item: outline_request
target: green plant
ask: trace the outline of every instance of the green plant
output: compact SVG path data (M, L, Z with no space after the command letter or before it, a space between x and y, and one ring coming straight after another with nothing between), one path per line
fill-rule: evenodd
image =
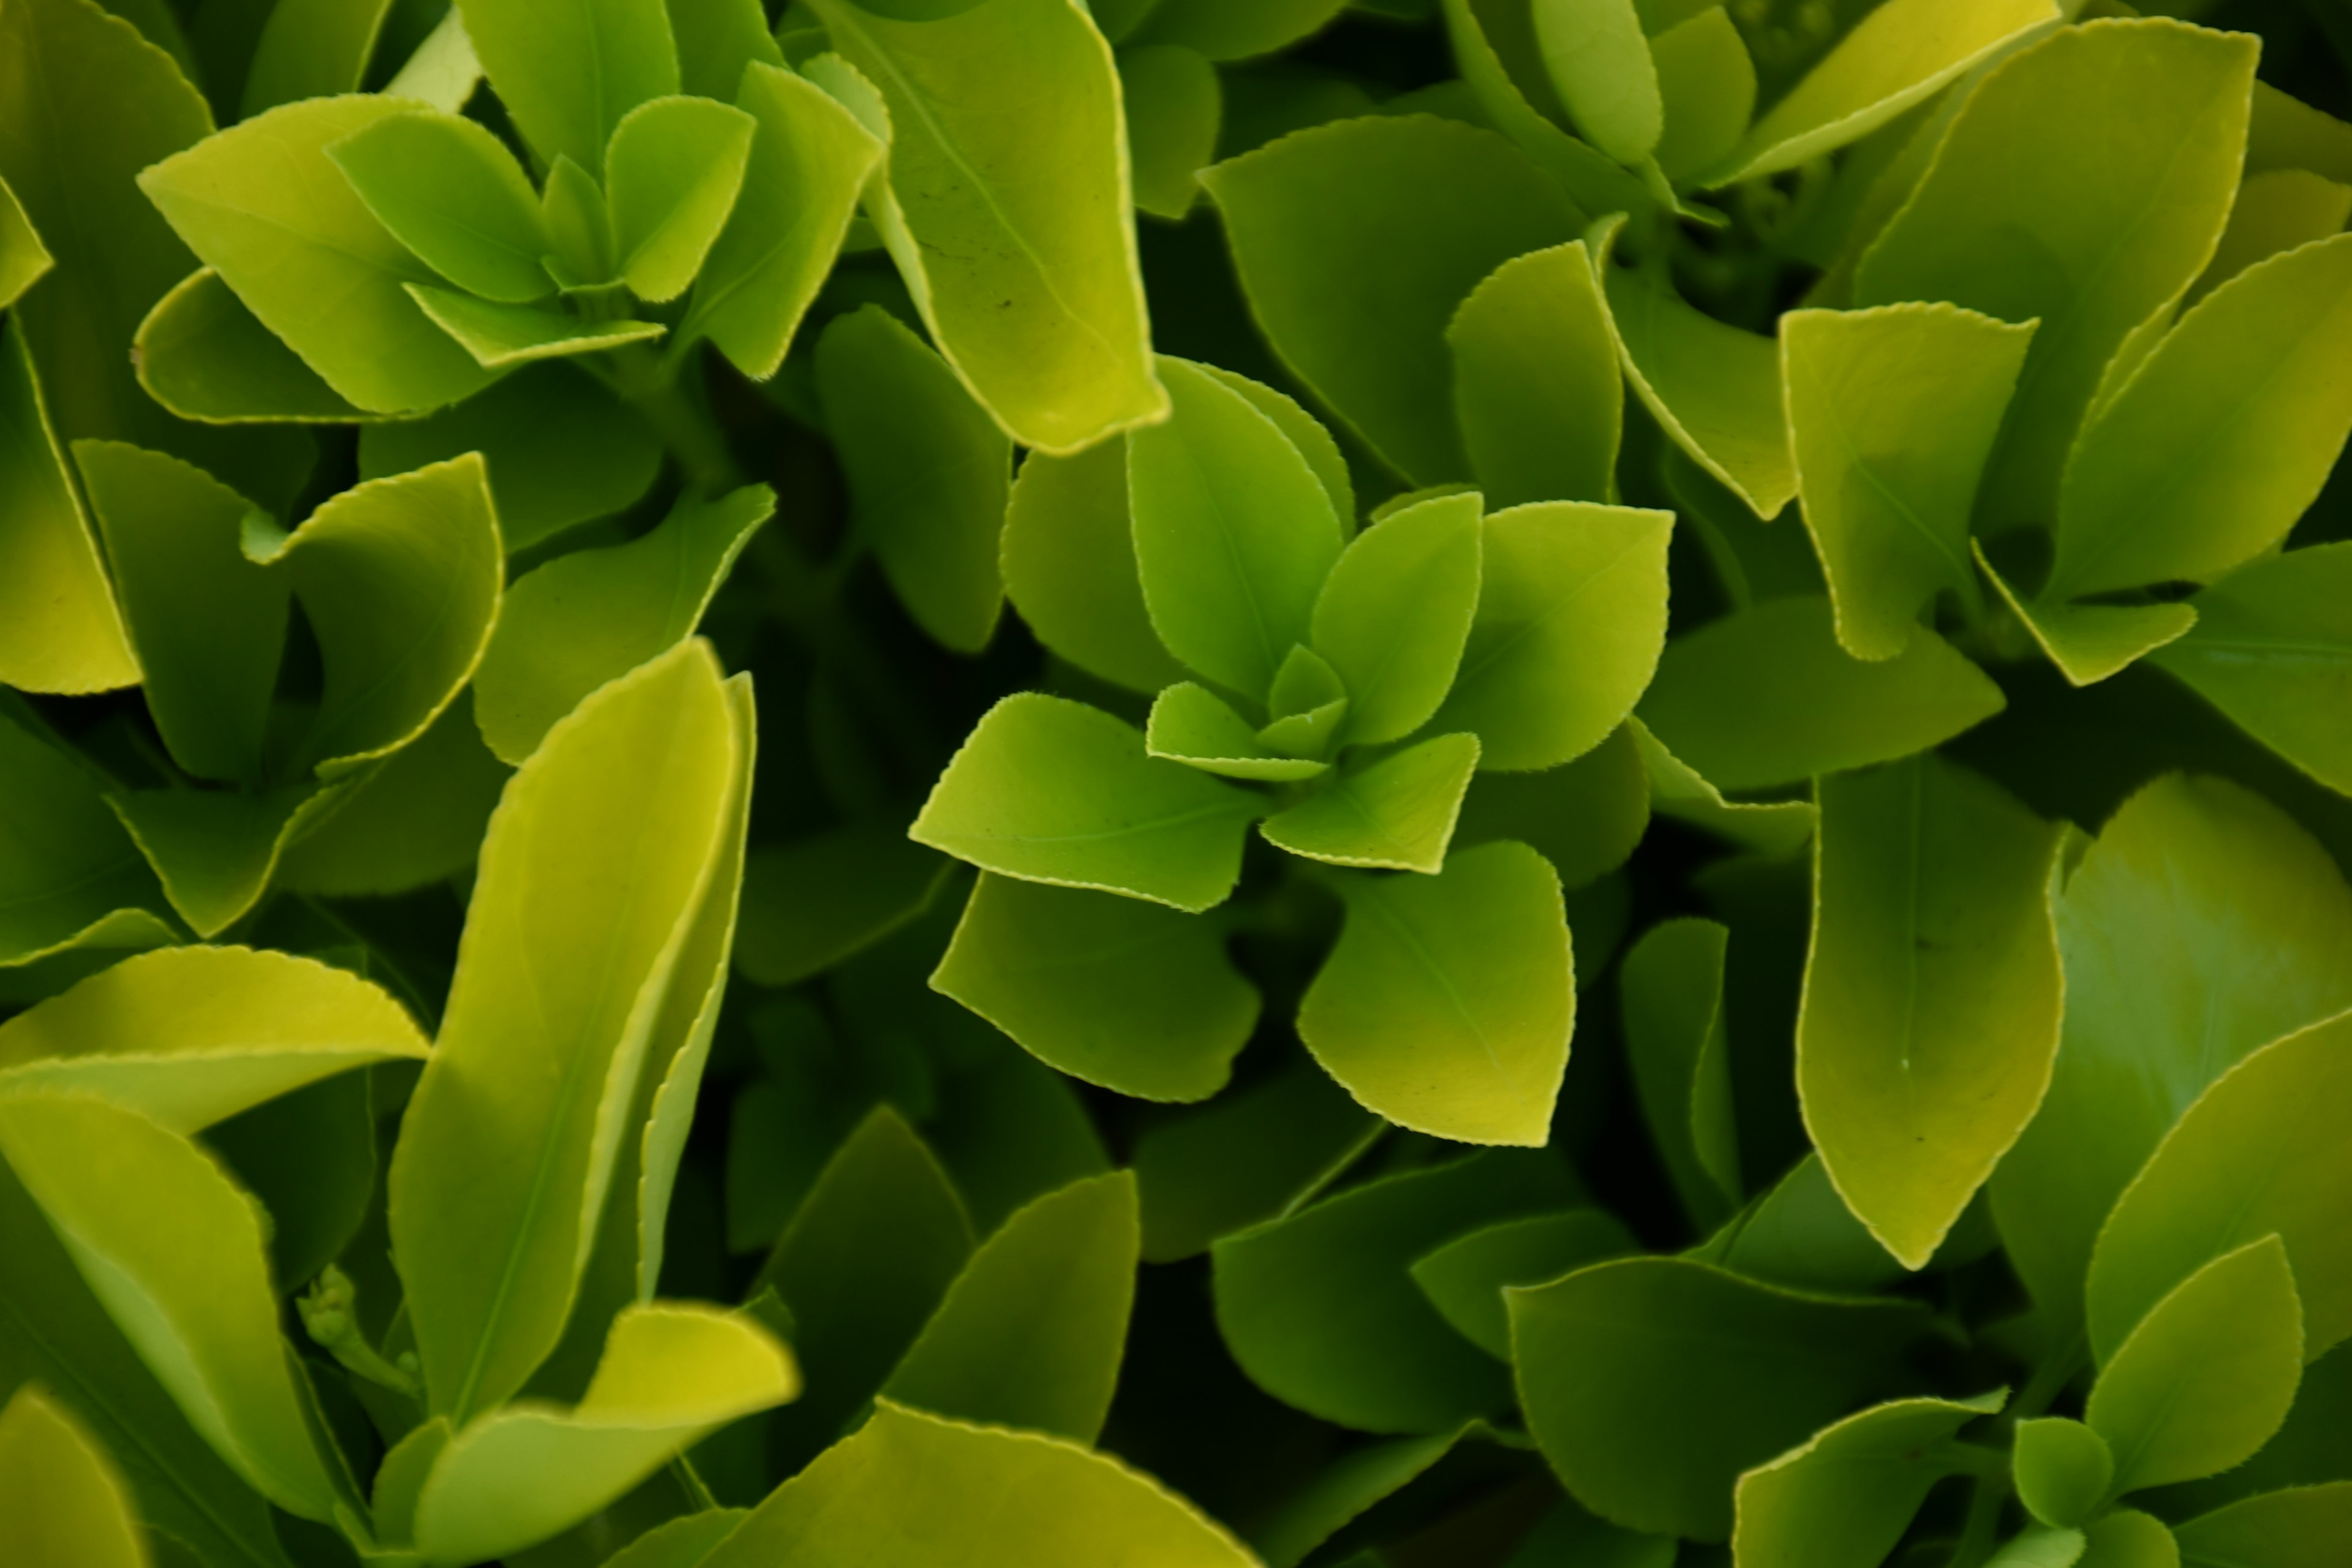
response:
M2352 516L2338 469L2352 416L2352 30L2326 1L1802 0L0 0L0 1563L51 1566L1233 1567L2316 1568L2352 1542Z

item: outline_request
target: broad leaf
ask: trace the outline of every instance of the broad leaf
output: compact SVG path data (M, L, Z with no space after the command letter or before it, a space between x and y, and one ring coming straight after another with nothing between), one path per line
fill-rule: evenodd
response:
M1319 759L1292 757L1272 751L1259 739L1259 731L1222 699L1197 683L1187 681L1167 687L1155 700L1147 721L1146 747L1150 755L1180 762L1213 774L1249 780L1295 782L1325 773L1330 764Z
M2184 1568L2324 1568L2327 1556L2352 1529L2352 1480L2276 1491L2246 1500L2175 1527Z
M502 371L536 361L599 352L626 344L652 342L667 331L661 323L635 320L593 321L530 306L502 304L430 286L407 284L405 289L428 318L487 371Z
M669 0L667 8L679 58L682 92L726 102L733 99L751 62L757 61L773 68L784 63L759 0Z
M1481 503L1475 493L1433 499L1394 513L1353 541L1331 569L1314 605L1312 645L1339 676L1350 705L1344 734L1349 744L1371 745L1399 740L1418 731L1438 710L1455 678L1478 603L1481 576Z
M1274 422L1303 457L1321 484L1339 518L1343 537L1352 537L1357 531L1357 504L1349 461L1324 424L1294 398L1261 382L1204 362L1197 367L1240 395Z
M358 91L373 51L393 6L392 0L293 0L270 6L244 79L241 117L250 117L276 105L298 100Z
M1296 1210L1342 1172L1386 1127L1303 1058L1266 1083L1243 1088L1181 1118L1156 1124L1139 1136L1130 1160L1141 1185L1144 1260L1156 1263L1177 1261L1204 1252L1216 1239Z
M468 291L497 301L525 302L544 298L555 290L542 260L551 250L536 193L512 153L486 127L460 116L419 110L382 118L327 148L327 153L367 208L392 236L440 275Z
M2081 1422L2062 1416L2023 1420L2016 1427L2012 1457L2013 1476L2020 1500L2039 1521L2055 1528L2074 1528L2089 1521L2112 1494L2116 1469L2113 1453L2098 1432Z
M9 1560L31 1564L72 1563L78 1568L146 1568L151 1559L125 1483L97 1440L66 1405L29 1384L0 1408L0 1550Z
M686 292L729 220L742 185L759 122L751 113L698 97L666 97L639 104L616 125L605 153L605 181L620 274L639 300L664 302Z
M1543 500L1606 501L1611 494L1622 416L1623 385L1605 305L1584 243L1576 241L1508 260L1476 286L1453 315L1444 334L1452 353L1454 413L1470 465L1488 505L1499 510Z
M1159 640L1143 597L1129 514L1126 442L1111 439L1068 458L1033 453L1023 462L1013 485L1002 534L1002 568L1006 594L1032 632L1055 655L1097 677L1141 691L1157 691L1183 679L1184 670Z
M1560 127L1565 112L1542 68L1530 7L1510 0L1441 0L1453 52L1466 84L1483 111L1586 212L1648 211L1655 203L1641 180Z
M1601 1209L1572 1209L1555 1214L1503 1222L1459 1236L1412 1263L1413 1280L1454 1329L1496 1358L1507 1363L1512 1358L1506 1288L1538 1285L1592 1264L1638 1251L1633 1237L1613 1215Z
M2205 269L2184 300L2192 306L2211 290L2273 256L2340 234L2352 212L2352 185L2301 169L2288 168L2249 174L2240 185L2228 223ZM2252 161L2254 135L2251 124L2249 159Z
M80 694L138 684L142 676L52 428L17 315L13 312L0 332L0 680L21 690Z
M211 268L201 268L163 296L140 325L132 347L140 386L164 409L183 418L221 424L375 422L376 417L345 399L261 321Z
M1271 842L1294 854L1336 865L1404 870L1434 875L1443 869L1461 803L1480 757L1477 737L1459 732L1423 740L1366 766L1336 775L1306 798L1265 820L1260 831Z
M2196 624L2197 611L2186 604L2073 604L2028 600L1991 566L1979 540L1971 543L1979 565L1994 585L2002 602L2072 686L2089 686L2115 675L2142 657L2181 637Z
M1878 1568L1899 1542L1929 1491L1941 1479L1969 1468L1952 1458L1953 1439L1963 1426L2000 1410L2005 1396L1998 1392L1968 1401L1919 1397L1876 1405L1825 1427L1800 1447L1740 1476L1736 1490L1732 1547L1740 1568Z
M1532 21L1546 70L1574 126L1589 142L1622 164L1637 165L1655 150L1664 128L1664 111L1657 78L1635 0L1533 0Z
M1626 954L1619 973L1625 1047L1636 1094L1654 1142L1685 1212L1701 1230L1721 1223L1744 1196L1723 995L1728 929L1715 921L1685 917L1654 926Z
M463 0L457 8L480 64L519 129L546 163L562 155L584 168L599 168L615 128L631 110L646 100L679 91L679 60L662 0L571 0L551 6L526 0Z
M2352 545L2339 543L2291 552L2247 563L2190 601L2197 624L2153 657L2152 662L2186 683L2253 736L2339 794L2352 794L2352 737L2341 722L2352 672Z
M1757 69L1743 37L1722 5L1706 6L1659 32L1648 41L1664 106L1664 128L1654 154L1661 171L1671 181L1681 183L1727 158L1750 124L1758 93Z
M1181 45L1150 45L1119 50L1118 62L1133 167L1134 203L1139 211L1181 222L1201 195L1196 172L1213 163L1222 113L1222 92L1217 71L1198 51Z

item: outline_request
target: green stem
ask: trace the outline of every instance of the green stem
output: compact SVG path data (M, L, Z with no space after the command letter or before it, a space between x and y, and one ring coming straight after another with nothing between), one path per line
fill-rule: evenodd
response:
M690 388L680 366L669 365L652 347L632 342L610 353L604 373L614 391L646 418L682 468L689 487L701 495L715 495L741 486L746 478L707 408Z
M1996 1468L1977 1470L1963 1529L1948 1563L1948 1568L1979 1568L1993 1556L2001 1512L2011 1490L2010 1470L2005 1463ZM1993 1434L2006 1444L2019 1423L2041 1415L2066 1386L2083 1364L2087 1344L2079 1329L2036 1366L2024 1389L1994 1423Z

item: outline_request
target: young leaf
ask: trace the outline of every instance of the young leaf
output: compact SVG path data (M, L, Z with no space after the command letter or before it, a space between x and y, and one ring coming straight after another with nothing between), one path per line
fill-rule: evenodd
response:
M1624 956L1620 981L1626 1052L1642 1112L1682 1206L1697 1227L1706 1229L1727 1218L1744 1194L1722 994L1728 929L1717 921L1685 917L1654 926Z
M1398 511L1356 539L1333 565L1315 602L1311 623L1313 647L1337 672L1350 705L1345 732L1349 744L1370 745L1399 740L1418 730L1436 712L1455 679L1478 602L1481 574L1481 500L1475 492L1433 499Z
M1445 331L1464 298L1501 262L1575 238L1582 220L1563 192L1511 145L1487 131L1423 116L1352 120L1299 133L1203 172L1202 180L1222 211L1253 314L1285 363L1400 472L1423 484L1466 477L1469 468L1453 424ZM1361 329L1368 319L1383 324L1376 334Z
M615 280L618 268L609 207L593 174L567 155L559 155L546 174L541 199L542 218L552 253L541 262L551 277L569 289L598 289Z
M1259 1016L1259 993L1231 965L1220 929L1198 915L1081 889L1047 886L982 872L930 985L986 1018L1052 1068L1118 1092L1148 1100L1186 1101L1206 1099L1223 1088Z
M944 772L908 833L913 838L990 870L1028 880L1121 892L1196 913L1223 900L1238 879L1243 837L1256 810L1256 798L1182 765L1149 756L1141 734L1108 715L1076 702L1038 694L1020 694L1003 700L982 719Z
M1820 781L1813 930L1797 1029L1797 1083L1809 1131L1842 1195L1888 1249L1909 1268L1922 1268L2042 1101L2059 1045L2063 985L2052 898L2063 834L1977 776L1927 756Z
M1506 771L1541 770L1570 761L1601 742L1625 719L1656 670L1665 631L1667 545L1673 521L1671 513L1581 502L1544 502L1494 514L1485 521L1478 608L1453 688L1431 725L1440 731L1467 730L1479 735L1483 767Z
M1036 1200L1013 1215L974 1254L882 1391L884 1398L947 1416L1045 1432L1089 1445L1097 1438L1110 1405L1129 1327L1140 1235L1135 1177L1124 1171L1087 1179Z
M2352 1480L2286 1489L2250 1498L2177 1526L2175 1531L2184 1568L2231 1568L2248 1563L2258 1568L2320 1568L2352 1524Z
M1146 745L1150 755L1180 762L1205 772L1234 778L1272 781L1297 781L1325 773L1329 764L1322 760L1294 758L1269 751L1252 726L1214 693L1189 680L1167 687L1154 701L1147 722Z
M2352 349L2352 236L2341 236L2273 258L2224 284L2183 317L2126 383L2097 409L2069 458L2059 494L2055 561L2043 596L2060 600L2154 582L2213 577L2278 542L2315 499L2352 428L2352 394L2328 374Z
M1436 735L1336 778L1312 795L1265 820L1260 830L1269 841L1297 855L1336 865L1408 870L1433 875L1442 870L1462 799L1478 763L1479 745L1474 734Z
M1139 691L1158 691L1184 679L1184 671L1157 638L1143 595L1129 515L1126 441L1108 440L1069 458L1034 453L1023 461L1013 482L1003 526L1001 563L1006 595L1036 637L1055 655L1098 677Z
M2197 611L2187 604L2170 603L2128 605L2075 604L2028 600L1993 568L1979 540L1970 543L1978 563L2006 605L2071 685L2082 688L2110 678L2144 656L2181 637L2196 624Z
M545 163L564 155L583 168L599 168L615 129L629 112L644 101L678 92L680 64L662 0L575 0L551 7L526 0L462 0L457 7L482 67L519 129Z
M1790 598L1765 603L1678 638L1666 649L1641 708L1641 719L1661 742L1720 790L1756 790L1903 757L1936 745L2001 711L2006 699L1991 679L1932 631L1918 627L1900 656L1874 664L1854 659L1837 646L1830 604L1819 598Z
M1222 114L1222 93L1216 70L1199 52L1179 45L1149 45L1118 51L1118 62L1133 164L1134 204L1139 211L1173 221L1182 220L1201 193L1196 172L1213 163Z
M1404 1438L1354 1449L1328 1465L1313 1479L1285 1500L1276 1511L1254 1531L1252 1542L1266 1568L1294 1568L1339 1531L1384 1500L1403 1489L1452 1451L1467 1436L1478 1429L1475 1424L1455 1432Z
M377 418L341 396L253 314L213 268L202 267L164 295L140 324L131 349L140 386L165 410L180 418L217 424L275 423L361 423L373 426Z
M1187 362L1162 359L1160 368L1174 410L1169 421L1127 438L1135 545L1143 593L1158 638L1183 662L1209 679L1252 698L1264 698L1291 646L1304 642L1319 592L1341 552L1341 530L1329 499L1302 455L1276 424L1233 388Z
M1582 888L1622 866L1642 840L1650 818L1650 791L1638 744L1629 728L1621 726L1608 740L1575 762L1540 773L1483 773L1475 779L1464 798L1452 843L1459 849L1502 838L1524 841L1552 863L1565 889Z
M1969 553L1969 521L1977 486L2034 331L1946 305L1909 305L1847 312L1798 310L1782 317L1780 342L1791 444L1804 519L1823 563L1842 647L1859 658L1884 659L1902 652L1921 608L1948 589L1973 614L1982 603Z
M486 299L520 303L542 299L555 290L541 260L551 249L536 193L512 153L488 128L458 115L415 110L380 119L326 148L327 153L373 215L393 237L448 281Z
M6 710L0 710L0 968L23 964L78 948L149 948L179 940L173 930L158 913L166 903L153 873L100 794L100 782L82 763L19 725Z
M147 1117L173 1132L192 1133L327 1076L381 1062L425 1058L426 1042L394 998L356 975L287 953L236 948L183 947L130 957L0 1025L0 1089L94 1096Z
M2301 1375L2305 1346L2303 1317L2285 1247L2272 1234L2216 1258L2160 1299L2108 1354L2086 1405L2085 1421L2115 1454L2114 1494L2209 1476L2242 1462L2263 1446L2284 1419Z
M1216 1315L1226 1346L1246 1374L1274 1396L1329 1421L1375 1433L1451 1432L1470 1418L1501 1409L1510 1399L1507 1373L1448 1326L1408 1275L1409 1265L1445 1240L1496 1220L1548 1212L1573 1201L1566 1169L1544 1154L1488 1152L1360 1185L1297 1213L1217 1241L1213 1252Z
M1102 1561L1106 1542L1148 1542L1154 1568L1250 1568L1252 1557L1224 1531L1174 1494L1113 1458L1060 1438L939 1419L883 1400L871 1421L777 1489L704 1562L703 1568L755 1568L789 1553L812 1563L856 1563L863 1568L920 1568L951 1560L971 1568L1087 1568Z
M615 126L604 155L605 184L621 275L639 300L664 302L686 292L726 225L742 186L758 122L753 116L729 105L697 97L666 97L638 104Z
M754 484L711 500L683 497L659 526L630 542L567 554L522 576L509 591L475 677L474 711L483 737L500 760L518 766L535 751L550 730L593 690L688 639L750 537L773 513L775 495L766 487Z
M1061 455L1164 416L1168 401L1153 375L1129 197L1117 73L1108 44L1069 0L1001 0L934 22L895 21L843 0L811 0L836 50L881 89L893 131L887 182L905 221L882 232L940 352L1014 441Z
M1581 240L1517 257L1495 270L1465 299L1445 329L1453 361L1454 413L1470 465L1488 504L1499 510L1529 502L1551 500L1606 501L1611 496L1622 417L1623 391L1615 342L1589 254Z
M1148 1128L1136 1142L1131 1163L1141 1185L1144 1261L1176 1262L1206 1250L1216 1239L1294 1211L1340 1173L1385 1127L1313 1066L1302 1058L1266 1083L1238 1089L1193 1112Z
M1634 0L1533 0L1532 22L1545 68L1576 129L1595 147L1622 164L1637 165L1655 150L1664 128L1664 112L1656 73Z
M2114 1492L2115 1458L2104 1437L2091 1426L2063 1416L2020 1421L2016 1429L2011 1466L2020 1500L2037 1521L2055 1528L2075 1528L2089 1521Z
M1462 853L1430 878L1349 876L1339 885L1349 909L1341 937L1300 1004L1298 1032L1317 1058L1360 1102L1397 1124L1458 1142L1543 1146L1568 1057L1575 1011L1574 966L1558 879L1549 864L1522 844L1496 843Z
M411 283L404 286L426 316L487 370L499 371L545 359L598 352L625 344L656 340L667 330L661 323L632 320L594 321L534 307L501 304L433 287Z
M16 313L0 330L0 680L21 690L80 694L138 684L142 678L89 526L66 471Z
M562 1336L616 1155L608 1128L632 1100L655 1012L719 856L740 744L713 658L700 643L688 643L604 687L562 722L509 785L483 850L457 970L437 1047L412 1100L390 1175L391 1227L433 1411L461 1423L517 1392Z
M2100 21L2063 30L2002 63L1967 100L1916 190L1864 256L1854 277L1854 303L1865 306L1906 300L1944 300L2011 321L2041 322L1985 478L1980 512L1996 523L2047 520L2068 448L2110 357L2131 331L2188 286L2203 266L2225 219L2240 168L2256 40L2154 18ZM2109 139L2101 129L2123 122L2136 127L2131 138Z
M151 1559L125 1484L110 1458L71 1411L35 1385L26 1384L0 1409L0 1552L12 1561L31 1564L72 1563L78 1568L148 1568Z
M1669 181L1680 184L1727 157L1749 127L1758 93L1757 69L1743 37L1723 6L1712 4L1653 36L1648 44L1659 85L1665 123L1654 154L1660 169Z
M2062 20L2061 7L2048 0L1999 0L1955 9L1937 0L1895 0L1868 14L1756 124L1723 167L1705 175L1706 184L1728 184L1792 169L1869 134L1986 61L2015 47L2024 37Z
M110 795L107 801L154 869L173 909L203 938L216 936L249 911L266 889L284 853L338 805L358 780L348 778L334 784L296 784L261 795L176 788L142 789Z
M1415 1261L1410 1269L1414 1281L1451 1325L1487 1352L1507 1363L1512 1352L1505 1288L1537 1285L1593 1264L1638 1251L1633 1237L1614 1216L1601 1209L1572 1209L1557 1214L1505 1221L1458 1237Z
M372 414L421 411L467 397L493 378L425 315L405 286L434 283L437 275L412 255L367 208L329 156L328 148L383 120L415 111L401 100L373 96L351 96L291 103L239 124L140 173L139 184L176 232L255 314L341 396Z
M434 1563L462 1563L512 1554L596 1513L718 1426L793 1398L800 1380L789 1354L747 1316L685 1303L657 1302L626 1309L616 1321L585 1396L570 1411L524 1405L495 1412L458 1432L435 1458L415 1505L415 1543Z
M1628 1528L1721 1542L1734 1531L1733 1487L1740 1473L1806 1439L1881 1378L1885 1361L1920 1330L1923 1314L1907 1303L1804 1295L1751 1282L1708 1265L1677 1258L1641 1258L1594 1265L1551 1284L1507 1290L1519 1394L1531 1432L1555 1471L1585 1506Z
M2079 1326L2084 1274L2107 1213L2173 1124L2231 1065L2284 1034L2352 1006L2352 894L2326 852L2283 814L2239 787L2216 780L2170 777L2142 790L2113 816L2071 877L2058 908L2068 1005L2049 1095L1990 1184L2004 1244L2041 1310L2058 1325ZM2159 1292L2214 1255L2200 1247L2155 1289ZM2155 1298L2147 1294L2111 1329L2113 1344Z
M249 559L284 572L318 641L325 667L325 689L301 754L326 779L396 751L422 734L472 676L490 641L503 594L503 551L482 458L471 455L398 477L362 484L330 500L289 535L260 518L248 522L243 545Z
M2337 793L2352 794L2352 738L2333 717L2343 712L2347 676L2352 676L2352 545L2339 543L2300 550L2250 563L2201 592L2190 603L2197 623L2151 661L2184 682L2257 739Z
M0 1151L49 1219L97 1295L190 1420L246 1480L280 1507L310 1520L329 1520L341 1499L305 1422L293 1360L280 1334L258 1211L216 1163L194 1143L140 1113L88 1096L15 1089L0 1094ZM86 1157L94 1147L108 1151L103 1162Z
M817 395L850 490L856 523L868 540L894 589L919 625L940 643L961 653L979 653L992 636L1003 596L998 559L1012 475L1012 445L936 353L887 310L870 306L830 322L816 348Z
M1948 1456L1961 1426L2000 1410L2005 1395L1997 1392L1965 1401L1917 1397L1875 1405L1824 1428L1794 1450L1741 1475L1736 1487L1732 1547L1740 1568L1877 1568L1899 1542L1933 1486L1965 1468Z
M285 639L290 590L283 577L248 561L240 549L241 526L255 506L195 467L166 455L116 442L76 442L75 456L109 552L131 643L147 674L143 684L150 712L174 761L189 773L218 781L250 781L259 777L271 700Z

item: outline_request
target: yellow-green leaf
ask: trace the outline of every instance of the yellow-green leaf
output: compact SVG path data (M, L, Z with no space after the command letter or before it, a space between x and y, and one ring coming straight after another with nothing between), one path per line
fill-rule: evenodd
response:
M1732 1547L1739 1568L1878 1568L1898 1542L1933 1486L1965 1468L1949 1458L1951 1441L1963 1426L2000 1410L2005 1395L1998 1392L1970 1400L1913 1398L1875 1405L1825 1427L1797 1448L1741 1475L1737 1485Z
M1040 641L1055 655L1104 679L1141 691L1157 691L1183 679L1185 672L1155 634L1143 595L1129 516L1126 440L1108 440L1070 458L1032 454L1023 462L1012 488L1002 536L1002 570L1007 596Z
M1498 510L1541 500L1606 501L1611 494L1622 416L1623 387L1606 309L1585 246L1578 241L1516 258L1495 270L1465 299L1445 329L1453 360L1454 411L1469 461L1488 505Z
M126 1486L109 1456L68 1408L35 1385L26 1385L0 1411L0 1557L31 1568L146 1568L151 1559Z
M159 300L140 325L131 349L140 384L163 408L183 418L211 423L375 423L377 418L339 394L252 312L213 268L206 267L193 272Z
M2339 794L2352 794L2352 736L2339 721L2352 688L2352 545L2338 543L2295 551L2252 562L2200 593L2185 607L2196 616L2195 626L2156 653L2151 661L2189 686L2257 739Z
M1418 742L1367 765L1338 774L1297 804L1275 814L1261 824L1261 832L1271 842L1296 855L1337 865L1403 870L1435 875L1443 869L1462 800L1479 759L1479 742L1475 735L1455 732Z
M679 91L679 62L663 0L572 0L552 5L535 0L464 0L457 7L481 66L519 129L546 163L564 155L583 168L599 168L614 130L629 111L646 100Z

